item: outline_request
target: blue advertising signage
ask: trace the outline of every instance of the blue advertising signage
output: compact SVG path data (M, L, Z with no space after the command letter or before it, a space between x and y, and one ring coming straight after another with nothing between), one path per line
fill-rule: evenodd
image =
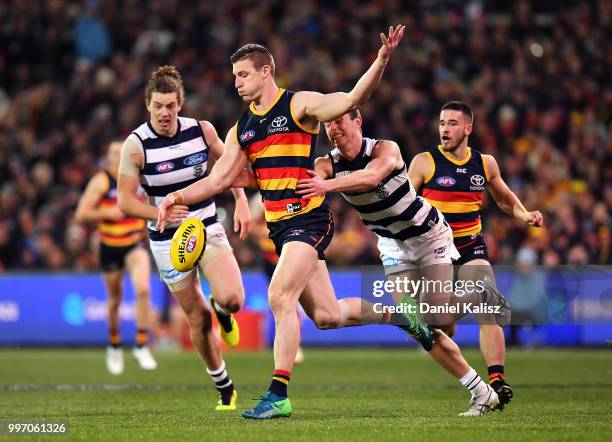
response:
M99 274L9 274L0 276L0 345L105 345L107 337L107 314L105 287ZM532 324L515 324L512 332L523 345L581 346L606 346L612 341L612 272L607 268L564 269L545 272L528 280L512 268L496 269L497 286L507 295L513 305L513 319L521 308L540 309L541 320ZM305 318L302 329L302 344L307 345L329 346L340 345L415 345L412 339L396 327L374 325L333 330L318 330L309 318ZM348 271L335 271L330 274L337 299L353 296L375 302L371 292L372 282L385 279L380 270L373 268ZM268 308L267 293L268 282L262 272L243 272L243 280L246 292L246 310L267 312L268 343L272 345L274 333L274 320ZM130 282L127 276L124 282L124 295L120 310L122 337L127 344L132 344L135 330L135 296ZM468 324L459 326L454 338L460 345L478 345L479 334L478 325ZM165 308L170 294L156 275L151 279L152 303L157 310ZM539 307L529 306L524 302L535 302L538 298L537 292L542 292ZM203 279L202 287L205 295L211 294L207 282ZM506 335L510 337L510 329L506 327Z

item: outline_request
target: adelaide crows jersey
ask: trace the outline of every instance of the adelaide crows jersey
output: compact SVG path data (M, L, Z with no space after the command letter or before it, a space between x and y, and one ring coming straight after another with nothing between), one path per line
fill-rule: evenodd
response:
M101 243L111 247L127 247L137 243L144 238L145 220L138 218L127 217L117 221L103 220L98 225L98 230ZM106 208L118 206L117 197L117 181L107 170L103 171L108 180L108 186L107 190L99 203L99 208Z
M291 112L291 102L294 92L280 89L274 101L268 108L260 112L256 110L253 103L243 113L236 125L237 140L242 149L245 149L252 166L262 197L265 210L265 218L268 223L288 220L309 212L325 204L325 200L323 196L306 199L296 193L297 180L310 178L307 171L314 168L318 130L314 131L304 127Z
M475 235L482 230L480 211L482 207L482 195L489 180L489 176L482 153L468 147L467 156L462 160L458 160L449 156L439 146L426 152L432 159L432 169L430 174L425 180L422 193L429 203L439 209L452 228L454 237L461 237Z

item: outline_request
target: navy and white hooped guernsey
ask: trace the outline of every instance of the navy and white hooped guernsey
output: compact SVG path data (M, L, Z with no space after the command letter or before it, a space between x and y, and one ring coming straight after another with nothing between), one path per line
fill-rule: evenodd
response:
M207 176L207 162L209 154L209 149L202 128L197 120L178 116L178 126L176 134L170 137L157 134L149 122L143 123L127 138L142 146L144 154L144 167L141 171L140 182L148 197L149 204L159 207L165 196L170 193L181 189ZM204 225L208 226L217 222L216 207L213 198L189 206L189 217L195 217L203 221ZM155 220L148 220L148 227L151 241L165 241L171 238L178 224L169 224L163 233L155 231Z
M357 210L365 225L378 236L403 241L424 234L437 225L439 218L438 211L425 200L417 194L409 179L405 163L402 168L393 171L379 183L376 189L370 191L356 193L342 192L341 194L350 205ZM332 161L333 177L345 175L364 169L372 159L372 152L378 140L363 137L360 154L353 160L349 160L341 156L338 148L332 150L329 155Z

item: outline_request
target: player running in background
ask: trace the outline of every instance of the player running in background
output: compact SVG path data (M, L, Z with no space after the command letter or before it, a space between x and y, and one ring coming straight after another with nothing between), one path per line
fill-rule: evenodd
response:
M421 189L425 199L442 212L453 230L454 242L461 256L457 263L460 267L458 276L459 280L485 280L489 282L488 289L494 292L496 297L504 299L495 286L495 279L483 237L480 213L483 191L487 188L500 208L509 215L530 225L538 227L543 226L543 217L539 211L527 211L516 195L511 191L503 180L497 163L493 156L482 154L468 146L468 138L473 128L473 114L468 105L453 100L442 107L439 124L440 145L414 157L409 168L409 177L416 189ZM492 318L480 320L480 350L488 367L489 381L498 394L502 407L511 400L513 393L504 376L505 352L505 342L503 330Z
M439 289L425 290L419 297L419 302L434 306L452 305L456 302L452 290L443 291L442 287L452 287L453 273L452 261L460 256L453 244L452 231L438 210L417 194L409 179L407 169L398 145L391 140L378 140L362 137L362 119L359 110L354 110L336 119L325 123L326 134L335 147L329 154L315 160L315 171L309 171L312 177L298 181L298 193L305 198L319 197L331 192L340 192L343 197L359 214L364 223L378 238L378 244L385 273L390 280L419 280L418 268L427 280L440 282ZM438 363L461 382L471 393L470 408L461 416L478 416L496 408L498 404L498 396L465 361L458 346L442 332L436 331L436 342L429 353ZM439 312L434 315L424 315L428 324L437 327L448 325L455 321L451 313ZM415 304L410 294L395 292L395 303Z
M313 168L320 121L328 121L362 105L377 87L389 59L404 34L404 26L390 27L388 36L381 34L382 45L376 59L349 93L322 94L308 91L292 92L278 87L274 78L275 65L272 55L265 47L254 44L245 45L231 56L236 90L250 105L226 137L224 154L214 166L209 177L170 195L160 205L158 228L163 229L168 210L179 204L192 204L210 197L233 185L238 178L249 174L244 167L251 162L263 200L266 220L279 258L268 292L269 301L275 320L274 362L275 368L269 388L256 406L242 414L245 418L264 419L290 416L292 408L286 392L300 339L300 329L296 308L299 301L308 315L320 329L381 322L380 315L361 317L361 298L336 299L324 258L324 252L333 236L333 219L324 197L305 199L296 194L296 183L301 178L308 178L308 170ZM432 336L426 326L417 320L410 323L410 332L417 336L424 347L431 350Z
M116 141L109 144L107 155L107 167L94 175L90 180L78 204L75 214L76 221L80 223L97 223L98 234L100 242L100 263L107 292L109 342L106 354L106 367L111 374L118 375L124 371L124 361L121 343L119 309L123 292L122 284L124 269L128 272L132 281L136 298L136 343L132 353L143 370L154 370L157 365L148 347L148 330L150 322L150 263L149 256L143 245L145 234L145 224L142 219L127 217L119 208L117 202L117 178L122 142Z
M223 227L217 219L215 203L210 197L192 205L174 207L169 218L170 226L163 233L155 229L155 221L158 216L158 206L167 194L204 178L207 174L207 162L210 156L219 157L223 154L223 144L211 123L178 116L184 102L185 94L180 73L172 66L162 66L153 73L145 89L145 102L150 115L150 121L141 125L124 141L119 172L118 196L120 208L131 216L148 219L151 249L162 279L172 292L186 315L190 328L193 343L205 363L207 371L215 383L220 396L216 410L235 410L237 395L222 358L217 335L213 329L210 311L201 290L197 267L189 272L179 272L173 268L170 256L171 237L181 221L188 216L200 218L206 227L207 238L205 251L199 264L210 285L212 293L211 303L218 320L221 336L228 345L235 346L239 341L238 326L231 313L237 312L244 304L244 292L239 268ZM236 200L235 227L240 227L240 239L246 238L250 222L247 198L241 188L234 191ZM148 197L148 205L137 198L137 189L141 183Z

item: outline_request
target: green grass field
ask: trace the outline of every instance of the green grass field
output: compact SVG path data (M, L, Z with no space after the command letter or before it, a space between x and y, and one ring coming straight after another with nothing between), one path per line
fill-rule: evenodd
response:
M245 421L238 411L220 414L214 411L216 394L195 353L158 353L159 370L143 373L126 350L126 371L116 378L105 372L103 350L0 350L0 421L70 422L69 436L46 437L50 440L202 440L223 441L260 440L349 440L353 441L396 440L513 440L612 440L612 352L608 350L559 350L509 351L506 371L515 390L515 400L502 412L495 412L479 418L458 418L457 413L467 410L468 394L459 383L436 366L426 354L412 349L306 350L306 363L295 368L290 388L294 412L292 418L270 421ZM239 391L239 407L241 411L252 406L251 398L262 393L267 386L272 368L271 352L227 354L225 359ZM471 349L465 356L482 375L486 371L479 354ZM25 440L40 438L0 436L4 439Z

